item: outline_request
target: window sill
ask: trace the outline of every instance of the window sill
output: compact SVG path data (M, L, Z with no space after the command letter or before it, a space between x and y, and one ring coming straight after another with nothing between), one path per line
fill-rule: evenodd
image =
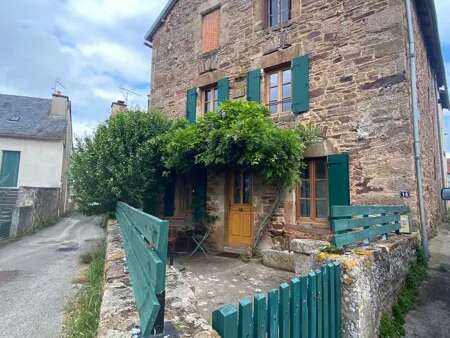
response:
M265 28L265 32L268 34L278 32L284 29L285 29L289 28L293 23L291 18L290 20L284 23L274 26L268 26Z

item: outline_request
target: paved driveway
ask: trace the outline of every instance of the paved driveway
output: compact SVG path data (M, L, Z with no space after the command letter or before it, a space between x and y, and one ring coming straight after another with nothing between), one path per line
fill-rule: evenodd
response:
M46 338L59 337L62 323L65 298L73 294L72 281L78 274L78 258L81 253L89 250L104 236L104 232L99 226L99 218L73 215L64 219L57 224L38 233L0 247L0 337L41 337Z

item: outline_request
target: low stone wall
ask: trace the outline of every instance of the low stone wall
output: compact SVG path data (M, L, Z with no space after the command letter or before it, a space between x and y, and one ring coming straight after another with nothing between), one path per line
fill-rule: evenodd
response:
M135 303L133 291L130 282L129 274L124 269L125 253L122 247L122 241L119 227L116 221L108 221L107 228L107 245L105 263L105 282L104 291L100 314L100 320L97 338L129 338L134 327L139 326L139 319ZM167 266L166 283L166 303L165 320L172 322L177 329L181 337L196 338L219 337L197 309L197 301L191 287L178 271L173 267Z
M401 235L393 236L387 240L374 243L367 247L352 249L341 255L321 252L320 247L327 243L308 240L291 240L291 251L264 250L263 255L263 263L270 266L289 270L301 274L314 270L327 261L339 261L342 265L342 304L343 326L343 338L371 338L378 337L378 328L381 317L383 311L389 311L403 286L409 268L416 258L416 248L418 244L418 239L416 235Z
M60 197L60 188L46 188L24 187L20 187L18 193L16 205L12 217L12 229L11 234L12 236L29 231L36 227L49 224L55 221L60 215L59 211Z

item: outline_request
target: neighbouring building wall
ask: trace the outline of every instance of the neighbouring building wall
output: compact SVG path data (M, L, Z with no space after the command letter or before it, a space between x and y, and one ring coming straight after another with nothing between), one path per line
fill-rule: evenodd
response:
M414 12L414 27L416 43L418 98L419 102L420 120L419 128L421 144L422 167L425 208L427 216L427 226L429 232L435 232L438 225L442 222L444 214L444 206L440 196L440 192L443 187L443 157L441 153L439 142L441 130L439 128L440 109L438 101L438 90L435 72L431 67L425 45L424 36L415 10Z
M0 150L20 151L20 158L18 182L19 187L23 186L41 188L61 188L61 176L63 168L63 154L64 150L63 141L50 141L30 139L25 139L0 137Z
M153 110L161 110L172 116L185 116L186 92L189 88L205 86L225 77L230 79L230 99L245 99L247 72L288 63L296 56L308 54L310 58L310 108L307 113L296 115L291 114L273 119L280 126L292 126L298 123L312 121L320 128L322 136L336 153L350 153L350 165L351 203L356 204L406 204L412 208L411 218L415 225L418 219L411 122L409 89L407 79L407 39L405 26L404 5L403 0L369 1L305 0L292 2L292 19L287 27L275 30L264 28L262 1L225 0L221 1L179 0L165 22L154 36L151 102ZM221 5L220 50L206 55L201 53L201 14L219 4ZM296 204L291 197L285 202L286 219L292 219ZM400 191L411 191L411 199L400 199Z

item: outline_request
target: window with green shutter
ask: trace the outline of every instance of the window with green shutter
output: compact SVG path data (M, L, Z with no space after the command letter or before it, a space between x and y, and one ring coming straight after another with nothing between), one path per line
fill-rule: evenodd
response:
M349 158L348 154L338 154L334 155L329 155L327 159L329 183L329 203L330 207L334 205L350 205L350 189L349 166Z
M196 122L197 99L197 88L192 88L187 91L186 108L186 118L189 122L194 123Z
M220 105L221 103L226 101L229 100L229 79L227 78L223 78L225 79L222 79L217 82L218 92L218 104Z
M254 70L249 72L247 76L247 99L248 101L261 102L261 72L258 68L258 70Z
M308 55L304 55L293 59L292 64L292 111L295 113L303 113L309 111L309 59Z
M0 170L0 187L6 187L13 188L17 187L18 181L19 168L20 160L20 151L4 151L1 153Z

